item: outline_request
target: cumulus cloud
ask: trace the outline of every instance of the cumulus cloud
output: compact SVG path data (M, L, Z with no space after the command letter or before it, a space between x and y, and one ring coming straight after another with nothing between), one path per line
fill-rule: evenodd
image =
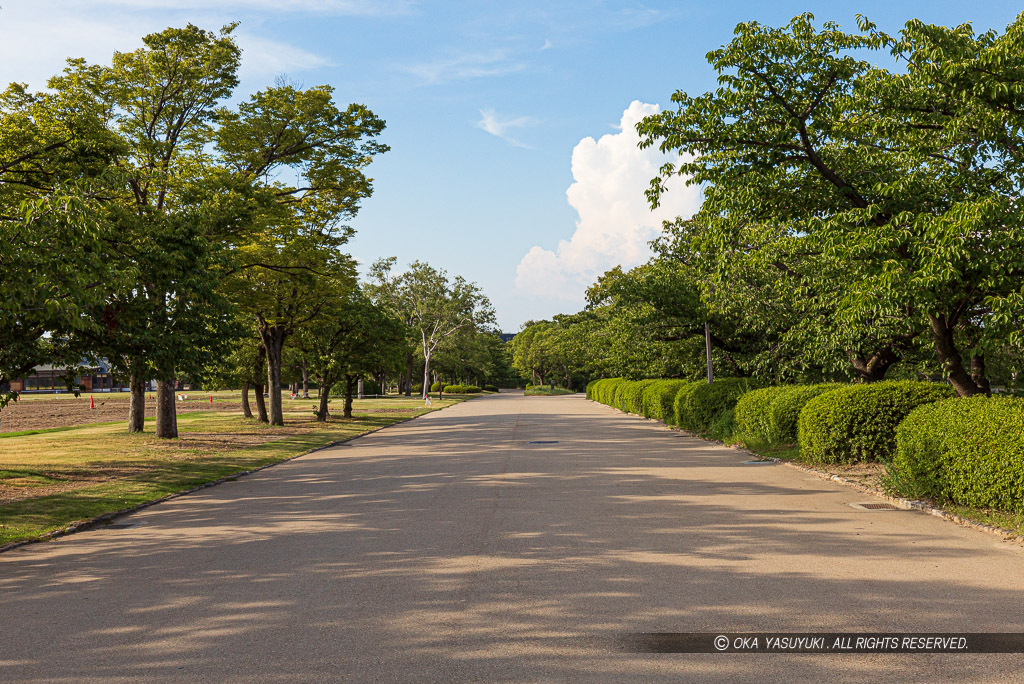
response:
M482 117L479 121L473 122L473 125L502 140L513 146L530 149L530 147L512 137L509 133L510 129L532 126L538 123L536 119L526 116L509 119L503 119L492 109L486 108L479 111Z
M648 243L660 233L662 222L680 216L688 217L700 207L700 193L696 186L687 187L681 179L673 179L659 209L651 212L644 193L664 161L678 161L678 157L670 158L653 148L642 150L638 149L639 137L634 127L642 118L660 111L658 106L635 101L623 112L617 133L604 135L598 140L588 137L580 141L573 150L572 163L573 182L566 192L569 203L577 212L576 230L568 240L561 240L553 250L534 245L522 259L517 269L515 284L517 290L525 294L582 303L586 288L607 270L617 265L630 268L646 261L652 255Z

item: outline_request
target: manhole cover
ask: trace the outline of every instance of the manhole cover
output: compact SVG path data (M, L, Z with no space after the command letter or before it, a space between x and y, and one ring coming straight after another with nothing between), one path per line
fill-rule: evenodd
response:
M743 464L748 465L763 465L774 464L776 461L769 459L763 459L761 460L752 460L743 462Z
M852 508L867 510L893 510L900 511L904 509L889 503L883 503L870 502L866 503L853 503L849 504Z
M529 444L552 444L559 443L559 441L557 440L540 440L536 441L532 441L526 442Z

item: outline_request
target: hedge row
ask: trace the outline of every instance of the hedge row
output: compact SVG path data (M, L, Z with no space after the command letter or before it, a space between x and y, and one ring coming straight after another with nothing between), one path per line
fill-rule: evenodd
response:
M927 498L980 508L994 508L1024 514L1024 398L973 397L950 399L915 408L899 426L896 435L896 452L888 472L889 485L898 493L909 498Z
M457 385L454 384L450 385L444 385L443 393L458 394L468 394L479 393L483 390L479 387L474 385Z
M955 395L950 385L912 381L888 381L869 384L844 386L822 393L808 401L799 415L798 430L801 458L814 463L834 463L875 460L889 462L895 454L895 438L897 426L913 409Z

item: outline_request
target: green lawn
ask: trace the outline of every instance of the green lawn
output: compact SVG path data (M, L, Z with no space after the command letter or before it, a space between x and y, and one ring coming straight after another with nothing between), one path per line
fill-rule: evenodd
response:
M285 400L285 426L273 427L242 418L240 414L212 411L181 414L178 418L180 440L157 440L150 431L137 436L126 434L124 421L92 424L73 428L4 435L0 449L0 544L35 538L106 513L122 510L237 473L280 461L462 401L465 397L446 397L425 410L422 400L399 398L356 400L352 420L335 418L326 424L315 423L312 413L316 400ZM341 400L332 400L333 410L340 412Z

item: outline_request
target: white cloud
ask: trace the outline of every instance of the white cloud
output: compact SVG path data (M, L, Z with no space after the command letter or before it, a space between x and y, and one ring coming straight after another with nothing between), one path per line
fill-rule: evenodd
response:
M544 44L541 46L540 51L545 51L550 49L554 46L550 39L545 39Z
M482 53L463 53L430 61L423 62L403 67L404 70L420 78L425 85L433 85L458 80L501 75L521 71L525 68L524 64L509 61L508 50L500 49Z
M473 125L503 140L513 146L532 149L527 145L508 135L510 129L536 125L538 121L531 117L526 116L502 120L493 109L487 108L480 110L481 120L472 123Z
M700 207L700 191L696 186L685 186L682 179L673 179L657 210L651 212L644 193L664 162L677 161L678 157L670 159L655 148L640 150L637 146L640 138L634 127L641 119L659 111L658 106L634 101L623 113L617 133L605 135L598 140L588 137L580 141L573 150L572 163L573 182L566 192L568 201L578 214L575 233L567 240L560 240L555 250L534 245L522 259L517 269L515 285L519 292L540 297L582 303L586 288L607 270L617 265L630 268L646 261L652 255L647 243L660 233L662 222L680 216L689 216Z

